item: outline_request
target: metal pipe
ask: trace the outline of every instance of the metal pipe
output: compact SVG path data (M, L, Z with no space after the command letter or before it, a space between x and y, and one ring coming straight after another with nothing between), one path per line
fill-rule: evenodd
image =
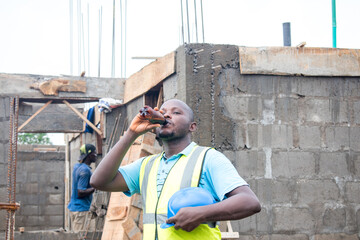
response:
M184 44L184 31L183 16L183 4L182 0L180 0L181 6L181 24L182 38L182 44Z
M122 0L120 0L120 57L121 61L120 74L121 79L123 76L123 24L122 17L123 19L122 10Z
M197 13L196 4L196 0L194 0L194 8L195 18L195 22L196 36L196 41L198 44L198 34L197 19Z
M78 36L78 75L80 75L81 71L81 1L79 0L77 0L77 14Z
M83 14L81 14L81 30L82 44L82 48L83 52L82 50L83 56L82 55L83 61L83 70L84 72L86 68L85 53L85 45L84 41L85 43L84 36L84 27L83 18Z
M203 44L205 41L204 32L204 28L203 13L203 7L202 0L200 0L201 8L201 12L202 26L202 30L203 40Z
M101 48L102 32L102 5L99 10L99 39L98 56L98 77L100 77L101 63Z
M125 0L125 15L124 13L125 17L124 20L125 24L124 29L125 29L124 34L124 76L126 79L126 49L127 45L126 47L127 41L127 0Z
M189 17L188 4L188 0L186 0L186 7L187 17L187 21L188 35L188 43L190 43L190 32L189 21Z
M88 76L90 76L90 32L89 34L90 30L90 22L89 18L90 20L89 14L90 16L89 11L89 2L87 5L87 17L88 25L87 23L88 30L87 28L88 32L87 31L88 35L87 33L88 41L87 40L88 47L88 68L87 73L88 71Z
M115 0L113 0L113 24L112 41L112 62L111 73L111 77L114 77L115 75Z
M290 22L286 22L284 23L283 24L283 42L284 46L291 46L291 33Z
M333 44L333 48L336 48L337 46L337 31L336 14L336 0L332 0L332 30Z
M70 75L73 75L73 0L69 0L69 9L70 25Z

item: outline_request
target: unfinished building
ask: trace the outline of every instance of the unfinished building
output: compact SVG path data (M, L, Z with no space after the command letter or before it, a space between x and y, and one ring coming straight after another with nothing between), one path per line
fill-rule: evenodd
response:
M57 147L52 156L47 157L39 150L34 153L19 147L17 156L17 171L16 196L26 193L30 196L22 197L15 216L15 239L36 239L36 236L48 234L48 239L65 239L73 234L66 232L33 232L29 230L46 230L50 228L69 228L66 206L69 200L71 167L77 160L81 143L92 143L101 149L102 157L119 138L142 105L156 106L169 99L176 98L184 101L193 109L199 129L192 139L201 145L211 146L224 153L231 161L259 198L263 210L254 216L222 226L223 238L260 239L295 239L299 240L326 239L359 239L360 213L360 57L360 50L341 49L278 47L249 48L230 45L188 44L151 63L127 79L107 79L0 74L1 98L0 108L1 140L0 145L1 161L0 202L6 202L9 151L12 140L9 136L9 129L13 120L11 116L11 101L16 108L16 95L19 99L18 119L13 128L21 125L35 114L34 118L20 131L35 132L67 132L65 149ZM97 214L105 220L101 223L102 239L141 239L141 204L137 196L129 198L120 193L105 194L99 193ZM108 113L98 114L93 133L83 133L83 123L74 104L97 101L105 97L123 100L123 104ZM148 133L136 141L126 159L126 163L160 150L153 136ZM40 84L55 81L62 83L48 94L49 88L41 91ZM48 109L36 114L38 110L50 101ZM6 230L6 222L2 220L0 230ZM6 211L1 210L1 218L6 220ZM64 155L63 159L54 153L62 151ZM64 88L64 79L71 81ZM24 227L25 231L20 234L19 227ZM59 172L49 174L56 168ZM38 162L35 168L31 162Z

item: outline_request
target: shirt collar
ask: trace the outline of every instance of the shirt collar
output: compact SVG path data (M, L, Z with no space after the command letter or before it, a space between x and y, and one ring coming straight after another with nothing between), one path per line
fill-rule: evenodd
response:
M171 157L170 158L177 156L181 156L184 155L186 156L190 154L192 150L197 144L195 142L191 142L188 146L176 155L175 155ZM164 152L163 157L165 159L169 159L167 156L166 157Z

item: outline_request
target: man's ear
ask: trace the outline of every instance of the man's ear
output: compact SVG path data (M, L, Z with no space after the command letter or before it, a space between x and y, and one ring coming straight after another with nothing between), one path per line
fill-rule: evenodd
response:
M195 132L197 130L197 126L196 122L191 122L190 127L189 128L190 132Z

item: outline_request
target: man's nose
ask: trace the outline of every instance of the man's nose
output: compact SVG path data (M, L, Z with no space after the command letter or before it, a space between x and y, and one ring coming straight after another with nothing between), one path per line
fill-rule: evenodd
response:
M165 113L164 116L166 118L171 119L171 115L167 113Z

